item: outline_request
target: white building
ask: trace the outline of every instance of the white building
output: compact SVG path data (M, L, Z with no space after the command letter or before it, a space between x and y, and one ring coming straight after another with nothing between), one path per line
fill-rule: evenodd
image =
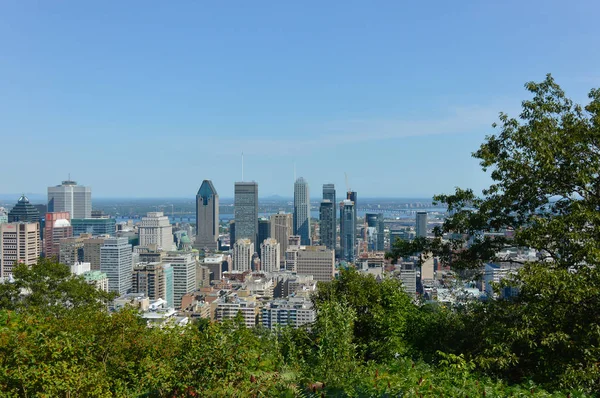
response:
M40 253L40 237L39 223L35 223L16 222L14 223L6 223L0 224L0 277L9 277L12 273L13 267L16 262L23 263L27 265L31 265L36 264Z
M48 212L69 212L71 219L87 219L91 218L92 205L91 196L91 187L87 187L79 185L74 181L68 180L61 183L63 184L52 187L48 187Z
M194 291L196 287L196 261L192 252L169 252L163 260L163 264L172 266L173 272L173 288L174 308L179 309L181 305L181 300L183 296Z
M272 238L267 238L261 245L261 270L265 272L274 272L279 271L280 267L280 245L276 240Z
M333 279L335 271L335 255L333 250L328 249L324 246L301 246L297 253L296 271L298 275L312 275L315 281L322 281L327 282Z
M233 271L239 271L243 272L246 271L251 270L252 257L254 250L254 245L250 239L238 239L234 245L233 250Z
M316 318L316 314L311 301L303 298L290 298L284 300L282 299L270 301L261 309L262 325L266 328L271 329L275 329L278 325L282 327L289 326L297 328L303 325L309 324L314 322Z
M120 237L122 238L109 238L104 240L104 244L100 249L100 271L107 275L109 282L109 291L118 293L121 295L125 294L131 289L133 265L132 254L132 247L128 242L128 238Z
M158 248L165 251L175 250L174 243L174 239L171 225L167 216L164 215L163 212L148 212L146 217L143 217L140 226L138 227L139 235L139 245L143 247L150 247L150 245L154 245Z
M496 297L497 295L494 291L494 285L499 283L504 279L509 277L515 274L522 265L508 262L501 262L499 263L489 263L485 265L484 280L484 290L487 296L492 297ZM502 289L500 294L502 297L511 296L516 293L516 290L509 287Z
M91 263L87 262L77 262L70 266L71 272L72 274L77 275L82 275L86 272L90 271L91 269Z
M233 294L220 299L218 300L215 311L215 316L216 320L221 321L235 318L240 312L244 320L244 323L247 328L252 328L256 326L257 309L255 301L253 297L239 297L235 294Z

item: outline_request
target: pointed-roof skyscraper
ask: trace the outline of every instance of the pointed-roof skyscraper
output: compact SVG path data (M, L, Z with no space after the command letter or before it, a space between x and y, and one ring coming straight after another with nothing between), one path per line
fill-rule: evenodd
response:
M215 188L210 180L204 180L201 185L196 197L196 238L194 246L201 251L205 249L214 251L218 249L219 227L219 197Z
M23 194L19 199L16 205L12 208L8 214L8 222L27 222L32 223L40 221L40 214L38 210L30 203L28 198Z
M309 189L307 181L301 177L296 180L294 187L294 233L301 237L301 245L311 245L310 211L310 204Z

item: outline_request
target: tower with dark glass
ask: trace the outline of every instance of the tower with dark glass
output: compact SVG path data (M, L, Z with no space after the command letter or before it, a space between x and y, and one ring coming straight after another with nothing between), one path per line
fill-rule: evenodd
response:
M209 250L213 251L218 249L219 229L219 196L214 186L210 180L204 180L196 196L196 238L194 246L200 250Z

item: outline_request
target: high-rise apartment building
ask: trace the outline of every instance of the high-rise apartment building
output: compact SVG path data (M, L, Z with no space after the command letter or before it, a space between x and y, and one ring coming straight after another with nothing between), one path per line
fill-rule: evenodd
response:
M9 223L15 222L38 223L40 222L40 214L36 207L30 203L28 198L23 194L19 199L16 205L9 211L7 219Z
M70 212L54 212L52 213L46 213L44 229L44 253L46 258L54 257L58 260L60 252L60 245L61 239L70 238L73 236L73 229L70 222Z
M91 218L92 205L91 196L91 187L87 187L79 185L74 181L67 180L62 182L62 184L52 187L48 187L48 212L69 212L72 219Z
M276 239L272 238L268 238L261 243L261 271L268 272L275 272L280 270L281 259L280 246Z
M327 282L333 280L335 269L335 254L333 250L328 249L324 246L301 246L297 253L296 271L298 275L312 275L314 280Z
M219 196L214 186L210 180L204 180L196 196L196 239L194 245L197 249L201 250L205 249L213 251L218 250L219 228Z
M334 210L332 224L331 229L333 232L333 244L332 249L335 250L337 243L337 212L336 207L337 203L335 185L331 183L323 184L323 200L330 200L333 204ZM320 243L323 244L325 243Z
M139 231L139 245L143 247L148 247L151 245L155 245L160 249L167 251L174 250L174 239L172 231L172 227L167 216L164 215L163 212L148 212L146 217L142 218L138 231Z
M103 244L100 249L100 271L107 275L109 282L109 291L116 292L120 295L128 293L131 288L133 266L132 253L132 247L128 242L128 238L109 238L105 239Z
M251 270L252 258L254 251L254 246L250 239L238 239L233 247L233 270L242 272Z
M340 203L340 231L341 253L341 258L346 261L353 262L355 258L356 237L355 218L354 219L355 211L355 204L350 200L345 200Z
M13 267L16 262L28 265L32 265L36 263L40 255L40 238L39 223L14 222L0 224L0 277L9 277L12 273Z
M270 237L275 239L280 245L281 260L282 266L285 262L285 254L287 250L289 237L293 235L293 218L292 214L281 212L271 215L270 220L270 229L271 227Z
M164 299L168 304L169 307L174 307L174 281L173 268L170 264L156 263L150 263L146 264L139 264L133 268L132 281L132 293L142 293L149 297L150 300Z
M294 188L294 234L301 236L301 245L310 245L311 238L310 215L310 206L309 187L307 181L301 177L295 181Z
M181 306L182 297L187 294L195 291L196 281L196 262L194 254L191 252L169 252L163 261L164 264L169 265L173 268L173 296L174 308L179 309Z
M249 239L252 243L254 253L257 247L256 242L258 238L258 184L255 182L236 182L234 192L234 206L235 228L235 237L236 241L240 239Z
M416 237L427 237L427 212L417 212L416 215L416 227L415 231L416 233Z
M319 211L320 219L319 229L320 231L320 241L321 245L326 246L328 249L335 250L336 244L336 238L335 213L336 215L335 203L328 199L325 199L321 202Z

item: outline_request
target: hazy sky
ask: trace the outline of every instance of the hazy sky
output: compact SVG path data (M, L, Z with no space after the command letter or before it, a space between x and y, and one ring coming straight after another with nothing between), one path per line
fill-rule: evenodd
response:
M454 186L482 188L490 182L470 154L478 147L501 111L516 115L526 94L522 84L551 72L571 97L581 103L591 87L600 87L600 3L596 1L430 1L426 2L380 1L186 1L166 2L132 1L1 1L0 5L0 193L42 192L70 176L93 189L93 197L193 197L204 179L212 179L221 197L233 196L233 182L241 179L241 151L245 156L245 179L258 181L260 196L293 194L293 170L308 180L313 198L319 195L323 183L334 182L340 192L345 189L344 172L348 174L350 186L362 196L421 197L452 190Z

